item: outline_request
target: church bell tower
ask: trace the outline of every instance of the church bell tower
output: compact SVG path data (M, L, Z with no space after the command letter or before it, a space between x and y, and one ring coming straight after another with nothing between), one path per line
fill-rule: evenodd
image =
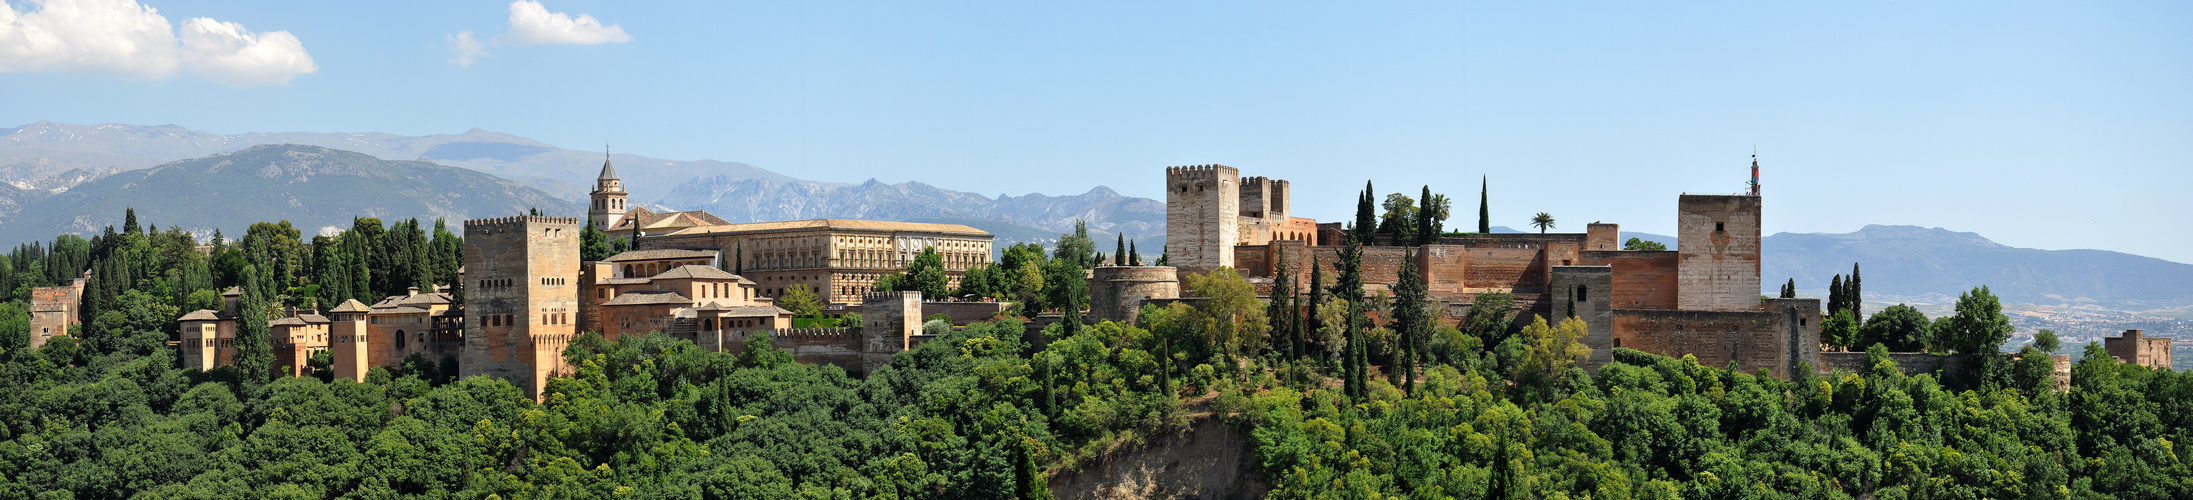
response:
M626 201L627 194L605 151L605 160L591 195L590 217L598 230L606 231L620 222L627 212Z

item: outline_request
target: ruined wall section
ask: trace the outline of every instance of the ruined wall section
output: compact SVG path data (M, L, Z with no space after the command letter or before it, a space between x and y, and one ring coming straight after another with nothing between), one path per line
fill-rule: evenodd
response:
M1739 195L1686 195L1679 198L1678 243L1679 248L1678 307L1684 310L1713 310L1722 311L1755 310L1759 307L1760 283L1760 242L1761 200L1759 196Z
M1166 168L1167 240L1165 252L1169 255L1169 263L1186 271L1198 272L1232 264L1234 247L1240 243L1240 182L1238 169L1221 165L1198 165Z
M578 313L580 218L524 216L465 221L465 265L466 273L465 342L460 360L461 376L487 375L507 380L538 400L549 378L570 371L560 353L574 336ZM492 323L486 318L498 314Z
M2171 337L2146 337L2143 330L2128 330L2121 336L2103 338L2104 346L2111 356L2122 362L2136 364L2152 368L2167 369L2172 368Z

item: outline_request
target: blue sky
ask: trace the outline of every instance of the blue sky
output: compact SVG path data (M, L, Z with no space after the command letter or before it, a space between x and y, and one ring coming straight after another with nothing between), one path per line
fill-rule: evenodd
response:
M1362 182L1413 194L1424 184L1468 203L1489 174L1495 224L1522 227L1532 212L1550 212L1569 230L1600 219L1637 231L1671 234L1676 193L1738 192L1755 146L1763 166L1768 231L1848 232L1867 224L1912 224L1975 232L2016 247L2103 248L2193 263L2193 88L2193 4L2180 2L1658 3L850 3L800 2L688 4L544 0L538 13L580 25L514 23L508 2L214 2L135 0L175 25L181 55L98 62L30 59L7 31L0 38L0 122L178 124L219 133L266 131L455 133L478 126L583 150L614 142L618 151L665 158L742 161L806 179L917 181L984 194L1072 194L1103 184L1130 195L1159 197L1163 165L1220 163L1294 182L1298 213L1331 221L1349 217ZM457 65L452 42L467 30L486 54ZM19 28L32 11L81 0L8 1ZM310 60L291 58L277 32L288 33Z

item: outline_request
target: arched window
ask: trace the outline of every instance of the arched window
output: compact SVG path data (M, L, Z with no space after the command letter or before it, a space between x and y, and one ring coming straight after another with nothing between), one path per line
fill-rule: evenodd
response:
M405 331L399 330L394 333L394 345L397 350L402 350L406 349L407 341Z

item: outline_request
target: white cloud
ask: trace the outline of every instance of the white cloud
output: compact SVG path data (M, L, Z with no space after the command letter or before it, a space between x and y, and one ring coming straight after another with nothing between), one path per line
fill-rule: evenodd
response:
M533 0L516 0L509 4L509 31L492 40L498 44L521 45L624 43L633 39L617 25L603 26L600 21L587 14L581 14L574 18L566 13L548 11L543 4Z
M485 50L483 44L476 39L472 31L467 30L448 37L453 58L448 61L452 64L464 67L470 67L478 58L492 55Z
M298 39L286 30L255 34L232 22L221 22L208 18L194 18L185 22L181 30L183 57L190 71L215 82L238 87L279 84L287 84L295 75L317 72L317 67Z
M130 0L28 0L21 12L14 5L0 2L0 72L60 72L106 74L132 78L159 79L184 69L218 83L236 86L285 84L296 75L318 70L298 39L285 31L253 33L236 24L201 18L188 19L179 38L170 22L155 9Z

